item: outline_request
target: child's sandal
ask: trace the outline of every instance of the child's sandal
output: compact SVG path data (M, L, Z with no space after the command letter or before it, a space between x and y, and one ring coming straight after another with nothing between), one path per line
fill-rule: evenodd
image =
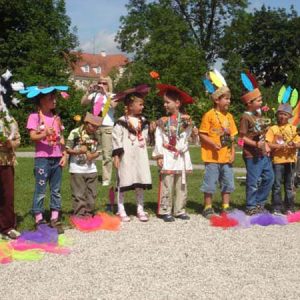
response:
M117 213L117 214L123 223L124 222L130 222L131 221L130 217L126 214Z
M142 212L138 212L137 215L138 218L141 222L145 222L149 221L149 218L147 213L143 211Z

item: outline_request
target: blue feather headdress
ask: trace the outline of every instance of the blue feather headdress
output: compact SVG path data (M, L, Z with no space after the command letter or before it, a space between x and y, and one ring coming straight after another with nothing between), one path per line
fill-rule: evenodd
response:
M243 85L247 92L241 97L242 101L246 104L255 99L261 96L260 90L259 90L257 81L256 80L254 76L248 71L241 73L241 80L243 84Z
M51 93L55 91L59 91L63 92L68 90L68 86L53 86L45 87L41 88L37 86L30 86L18 92L21 94L27 95L25 96L29 99L30 99L34 98L40 95L45 95Z

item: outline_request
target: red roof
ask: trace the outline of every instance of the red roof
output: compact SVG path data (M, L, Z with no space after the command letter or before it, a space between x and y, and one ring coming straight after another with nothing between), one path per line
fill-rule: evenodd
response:
M122 54L108 55L104 56L100 54L80 53L76 52L73 54L78 55L79 59L77 61L73 66L73 72L74 76L91 78L100 77L98 75L107 76L113 68L117 68L125 66L128 62L128 58ZM81 67L89 65L89 72L83 72ZM94 68L101 67L101 73L97 74L93 69Z

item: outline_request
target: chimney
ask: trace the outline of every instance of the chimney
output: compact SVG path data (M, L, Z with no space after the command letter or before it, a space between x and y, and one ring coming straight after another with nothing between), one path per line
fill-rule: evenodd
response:
M101 50L100 54L102 57L106 57L106 51L105 50Z

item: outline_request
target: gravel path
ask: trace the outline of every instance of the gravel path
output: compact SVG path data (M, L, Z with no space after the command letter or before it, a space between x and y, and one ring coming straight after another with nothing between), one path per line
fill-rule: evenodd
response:
M224 230L208 226L208 222L199 215L193 215L190 221L177 220L173 223L167 224L153 216L148 223L140 223L135 217L131 223L123 224L119 232L100 231L86 234L73 230L66 230L66 236L73 239L72 252L69 256L47 254L43 260L34 262L16 262L6 265L0 265L0 299L148 299L300 299L300 241L299 234L300 224L293 224L285 226L254 227L247 229Z

